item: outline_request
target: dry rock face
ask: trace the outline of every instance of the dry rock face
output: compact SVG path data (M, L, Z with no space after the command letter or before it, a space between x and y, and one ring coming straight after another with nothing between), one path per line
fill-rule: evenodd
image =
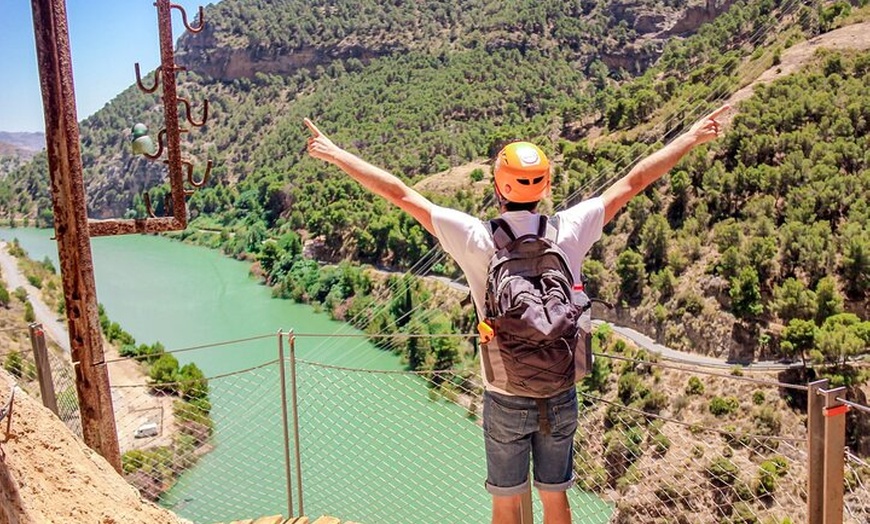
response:
M10 432L6 432L8 419L0 420L0 524L41 524L45 523L84 524L183 524L189 522L168 511L142 499L137 490L125 482L106 460L89 448L64 425L54 414L25 392L17 390L13 406ZM0 369L0 405L5 407L10 398L13 378Z
M428 43L405 34L394 34L382 31L367 32L363 29L351 33L340 40L320 46L305 45L295 48L267 45L243 35L220 34L214 23L206 23L204 29L197 33L185 32L179 39L175 58L180 65L215 79L230 81L241 78L252 78L257 74L291 75L299 70L327 66L333 61L353 58L366 62L379 57L428 47ZM656 61L669 37L690 34L730 8L735 0L692 0L680 5L651 4L635 0L615 0L606 4L606 15L615 21L623 21L638 37L626 45L618 45L596 51L593 58L599 58L612 69L623 69L633 74L640 74ZM506 29L501 32L493 28L486 38L487 50L533 47L539 44L538 39L548 39L548 30L542 29L541 34L525 34Z

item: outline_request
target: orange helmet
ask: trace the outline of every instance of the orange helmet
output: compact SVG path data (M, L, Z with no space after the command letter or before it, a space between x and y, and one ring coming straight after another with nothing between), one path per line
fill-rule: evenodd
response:
M547 193L550 187L550 164L544 152L537 146L528 142L513 142L504 147L498 154L495 161L494 170L495 185L500 195L509 202L522 203L536 202L542 199Z

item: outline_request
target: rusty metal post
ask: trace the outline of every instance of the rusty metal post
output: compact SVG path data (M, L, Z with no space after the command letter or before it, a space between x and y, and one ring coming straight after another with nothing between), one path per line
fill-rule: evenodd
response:
M44 110L46 145L49 167L55 226L66 307L72 359L76 374L76 386L80 407L84 442L107 460L117 471L121 471L120 453L100 329L85 201L79 131L76 113L68 25L64 0L31 0L37 56Z
M824 524L842 524L844 516L844 500L845 488L844 484L845 462L845 428L848 406L842 403L837 397L845 394L846 388L842 387L823 391L825 404L824 413L825 422L824 429L825 439L824 462Z
M179 133L178 102L176 83L176 72L179 68L174 61L171 15L171 0L157 0L159 39L161 52L161 70L163 82L164 117L165 127L168 138L167 153L170 172L170 184L173 214L174 219L178 221L178 228L182 230L187 227L187 216L183 183L182 168L182 162Z
M48 356L44 332L41 323L33 323L29 325L29 330L37 373L37 378L39 383L41 396L43 405L51 410L55 415L59 415L50 362Z
M824 399L821 395L820 391L828 386L828 379L813 382L808 385L807 400L807 416L808 420L807 441L808 456L807 503L808 512L807 524L823 524L824 512L824 464L825 442L824 428L825 424L824 409Z

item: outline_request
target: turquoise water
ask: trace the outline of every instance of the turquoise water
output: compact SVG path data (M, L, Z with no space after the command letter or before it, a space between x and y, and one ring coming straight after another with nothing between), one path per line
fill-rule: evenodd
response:
M299 364L299 402L305 513L311 516L329 514L366 523L488 522L490 501L482 486L485 473L481 428L452 403L431 400L423 381L405 374L371 374ZM359 332L306 306L272 298L270 291L248 275L248 264L227 258L214 251L153 236L135 235L92 239L92 247L98 301L105 306L108 315L141 343L161 342L170 350L238 340L292 329L301 335L296 341L299 358L349 368L390 371L403 369L397 357L356 337L328 338L329 334L353 334ZM288 513L285 479L278 367L274 364L236 375L224 376L276 360L276 339L270 338L176 353L180 363L195 362L210 379L213 416L216 423L215 448L190 469L162 501L183 517L202 523ZM57 245L48 230L0 229L0 239L18 239L34 260L48 256L57 263ZM576 522L607 523L611 508L588 494L571 492ZM295 511L299 510L295 484L293 488Z

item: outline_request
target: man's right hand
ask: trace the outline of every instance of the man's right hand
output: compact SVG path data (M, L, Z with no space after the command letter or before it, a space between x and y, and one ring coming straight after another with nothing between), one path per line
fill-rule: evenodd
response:
M320 131L310 119L304 117L304 122L310 131L312 135L307 141L307 150L310 156L329 162L334 163L337 155L341 150L325 135Z
M686 134L692 139L694 145L700 145L711 141L719 137L722 130L722 125L718 119L727 111L731 108L730 105L725 104L695 123Z

